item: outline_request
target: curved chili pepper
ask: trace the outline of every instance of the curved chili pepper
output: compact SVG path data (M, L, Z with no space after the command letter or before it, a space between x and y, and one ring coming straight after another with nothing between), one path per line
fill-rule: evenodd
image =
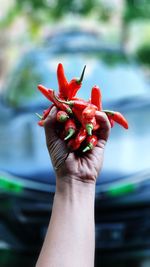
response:
M51 89L49 89L40 84L36 87L40 90L40 91L46 98L52 102L53 102L53 90Z
M68 85L68 99L72 99L72 97L74 97L79 89L81 88L82 82L83 79L86 66L85 65L81 74L81 77L79 79L75 78L70 81Z
M86 140L87 141L87 145L83 150L82 152L85 152L93 149L93 147L95 147L97 145L98 139L96 135L91 135L93 136L88 136Z
M65 76L64 71L63 65L60 63L59 62L57 69L57 76L59 88L59 97L66 99L68 98L68 82Z
M62 102L58 101L58 99L55 94L54 89L52 93L53 95L53 102L59 109L64 111L68 113L68 114L72 114L72 111L70 107L66 104Z
M61 111L61 110L57 112L56 118L58 122L62 123L67 121L69 117L67 113L65 111Z
M91 94L91 103L97 107L100 112L102 109L102 96L101 91L99 87L95 85L92 89Z
M61 103L60 100L59 102L55 96L54 90L50 89L48 89L42 85L38 85L38 88L45 97L46 95L46 99L47 98L57 106L55 107L57 107L62 110L68 112L66 113L72 114L72 111L70 107L64 103Z
M128 129L128 123L124 116L119 112L108 110L102 110L108 115L109 115L110 118L112 118L112 120L116 122L122 126L126 129Z
M63 104L65 104L71 107L71 108L73 107L78 108L83 110L85 108L90 104L88 103L82 99L78 99L67 101L61 99L57 97L55 93L54 94L54 98L59 102Z
M67 134L67 135L64 139L65 141L72 137L75 133L76 131L76 125L73 119L68 119L65 124L65 130Z

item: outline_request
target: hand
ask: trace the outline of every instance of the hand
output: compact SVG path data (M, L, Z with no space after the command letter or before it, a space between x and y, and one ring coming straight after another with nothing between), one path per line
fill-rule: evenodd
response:
M96 119L100 125L99 134L99 139L96 147L94 147L91 151L81 155L77 155L77 153L71 152L69 153L65 142L59 138L55 130L56 118L57 108L53 107L49 115L45 121L44 125L48 150L52 161L52 163L56 172L57 176L62 178L69 177L69 179L74 179L79 180L83 182L95 182L98 175L101 170L103 162L104 149L110 132L110 124L108 118L104 112L96 111Z

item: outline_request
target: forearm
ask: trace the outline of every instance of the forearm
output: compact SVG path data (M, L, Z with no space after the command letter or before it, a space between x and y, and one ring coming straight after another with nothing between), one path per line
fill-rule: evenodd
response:
M93 267L94 265L95 236L94 233L95 232L94 225L94 208L95 186L94 184L84 183L72 179L69 183L66 177L65 181L58 178L57 181L56 192L53 205L52 214L46 237L36 266L39 267Z

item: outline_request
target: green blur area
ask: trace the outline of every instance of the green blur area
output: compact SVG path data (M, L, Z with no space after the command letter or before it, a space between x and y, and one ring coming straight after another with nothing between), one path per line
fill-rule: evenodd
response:
M0 175L0 190L5 191L11 193L22 193L23 189L23 182L18 181L14 179L13 180L9 178L4 176L5 175Z

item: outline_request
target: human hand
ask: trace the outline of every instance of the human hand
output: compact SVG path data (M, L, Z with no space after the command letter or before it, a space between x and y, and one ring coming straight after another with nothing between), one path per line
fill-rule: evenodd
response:
M98 175L101 170L103 162L104 150L110 131L110 124L106 114L104 112L96 111L96 119L100 125L98 142L96 146L90 152L80 155L76 153L68 151L66 144L63 140L59 138L55 128L56 120L57 108L53 107L49 115L46 119L44 124L46 139L47 146L52 162L54 168L56 172L57 177L61 177L62 179L66 177L84 182L95 182Z

